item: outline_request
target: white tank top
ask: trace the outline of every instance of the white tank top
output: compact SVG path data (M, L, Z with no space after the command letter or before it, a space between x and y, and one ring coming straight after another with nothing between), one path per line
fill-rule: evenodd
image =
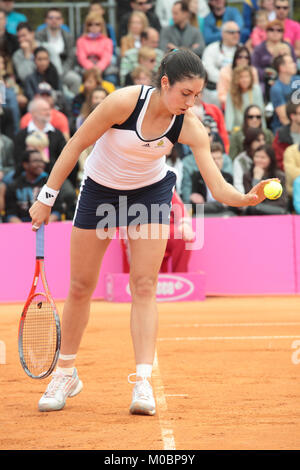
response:
M85 165L85 174L98 183L104 186L116 189L134 189L149 185L161 180L166 174L169 167L166 164L166 154L168 154L177 140L180 133L183 121L184 115L173 116L172 120L169 126L161 136L155 139L150 140L144 139L141 132L142 124L149 102L152 93L154 88L147 86L142 86L140 94L134 111L124 123L120 125L115 125L110 128L97 140L91 153L87 159Z

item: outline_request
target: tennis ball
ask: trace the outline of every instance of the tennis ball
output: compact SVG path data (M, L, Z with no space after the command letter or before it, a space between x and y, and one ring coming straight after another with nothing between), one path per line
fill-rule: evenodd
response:
M264 193L267 198L271 200L273 200L278 199L281 195L283 190L282 186L279 182L273 181L270 182L264 186Z

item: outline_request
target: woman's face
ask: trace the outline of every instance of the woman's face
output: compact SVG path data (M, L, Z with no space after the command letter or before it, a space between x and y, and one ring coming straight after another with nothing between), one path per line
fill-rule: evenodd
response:
M247 119L247 127L257 128L261 127L262 119L262 114L260 109L255 107L251 107L248 111L246 121Z
M105 92L101 90L95 90L92 95L91 99L91 103L92 105L96 105L102 102L106 96L107 96Z
M253 157L254 166L257 166L265 170L268 168L271 162L270 158L267 153L263 150L258 150L260 151L256 151Z
M239 77L239 85L242 91L246 91L250 88L251 84L251 76L249 72L247 71L245 71L241 73Z
M271 27L268 29L267 30L267 40L273 43L277 43L282 41L283 37L283 29L278 25L274 25L276 26Z
M135 16L134 15L130 21L129 29L132 34L135 35L140 35L143 30L143 23L142 21L139 17Z
M134 80L134 84L137 85L150 85L151 83L151 78L145 73L144 72L140 72L140 73Z
M249 54L248 55L247 51L241 50L243 51L240 51L236 59L236 65L238 66L242 66L249 65L250 61Z
M97 83L94 77L90 76L92 77L88 77L84 82L84 90L88 92L91 91L96 88L97 84Z
M39 51L41 52L38 52L35 58L35 62L37 70L41 73L45 72L49 66L50 62L48 53L44 51Z
M194 78L190 78L175 82L171 87L167 76L163 76L161 80L161 94L165 105L171 114L179 115L184 114L187 110L195 105L195 100L201 92L204 86L204 79L196 77Z
M87 29L88 33L97 34L101 33L102 31L102 22L100 21L93 20L88 23L87 24Z

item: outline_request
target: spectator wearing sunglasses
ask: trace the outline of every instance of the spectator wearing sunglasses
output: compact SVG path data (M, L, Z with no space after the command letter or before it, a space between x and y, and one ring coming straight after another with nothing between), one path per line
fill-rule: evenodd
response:
M273 21L268 23L266 31L267 33L267 39L259 45L255 47L252 56L252 64L258 71L260 84L265 96L267 73L268 75L268 69L272 68L273 62L276 56L282 53L281 49L284 44L289 47L290 53L295 62L296 60L296 56L293 47L288 43L283 40L283 33L284 29L283 24L280 20L277 19Z
M223 24L227 22L232 21L237 24L242 32L244 25L243 19L241 14L237 8L233 7L226 6L226 0L210 0L208 3L210 9L210 13L204 18L204 38L206 45L210 44L217 41L221 41L222 37L222 28ZM246 37L241 37L242 43Z
M243 144L247 130L250 128L254 128L261 129L264 135L266 144L271 145L273 141L274 137L272 131L266 127L263 126L263 112L261 108L255 104L252 104L247 107L244 112L243 124L241 128L230 135L230 142L229 155L232 160L239 154L243 151Z
M275 6L276 18L282 22L284 26L284 32L283 36L284 40L290 43L293 47L295 51L297 58L300 58L300 26L299 22L293 20L288 17L290 11L289 0L275 0Z
M225 65L220 71L219 79L217 83L217 88L218 98L221 105L222 109L225 109L226 99L229 92L232 78L232 71L238 66L242 65L246 65L250 66L253 76L254 83L257 84L259 83L258 73L255 67L251 66L251 55L247 47L243 45L237 47L234 55L232 64Z
M129 50L133 48L139 49L141 46L141 34L149 27L149 23L146 15L143 12L135 11L129 17L128 29L128 33L124 36L121 37L120 42L120 51L121 57L124 57L125 53Z
M110 76L106 76L106 70L110 66L113 54L113 42L107 35L105 22L101 14L91 12L86 16L83 34L77 39L76 46L77 61L85 71L95 67L99 69L105 79L114 83Z

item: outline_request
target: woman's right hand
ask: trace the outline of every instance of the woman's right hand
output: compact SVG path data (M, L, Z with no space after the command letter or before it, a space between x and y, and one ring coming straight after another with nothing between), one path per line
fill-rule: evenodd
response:
M48 224L50 215L51 213L51 207L46 205L39 201L36 201L31 207L29 211L29 213L32 219L32 229L33 231L37 231L42 223L46 225Z

